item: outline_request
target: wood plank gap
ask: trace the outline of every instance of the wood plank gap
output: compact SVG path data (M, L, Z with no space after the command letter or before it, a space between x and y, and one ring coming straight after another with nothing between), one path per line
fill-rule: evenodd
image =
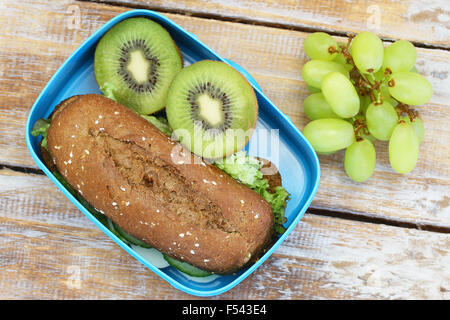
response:
M419 230L439 233L450 234L450 227L441 225L415 222L398 219L393 219L389 217L382 217L364 213L362 212L348 211L334 210L330 210L327 208L323 208L314 206L310 206L307 211L308 213L320 216L338 218L346 220L356 221L366 223L378 224L409 229L415 229Z
M163 13L175 14L200 18L214 20L219 20L229 22L268 27L288 30L308 33L319 32L325 32L333 36L346 37L351 34L355 34L352 32L341 32L325 28L317 28L305 26L301 26L263 21L247 18L237 18L219 14L209 13L204 13L193 11L180 10L143 4L142 5L136 4L129 4L111 0L97 1L99 0L77 0L77 2L88 2L119 7L134 9L146 9L156 11ZM450 47L423 43L415 41L411 41L414 45L416 47L432 49L440 49L450 51ZM393 42L400 39L395 39L380 37L381 40L389 42Z
M28 174L32 174L45 175L45 174L41 169L32 167L19 166L7 164L1 164L0 162L0 171L4 169L8 169L14 171L23 173Z

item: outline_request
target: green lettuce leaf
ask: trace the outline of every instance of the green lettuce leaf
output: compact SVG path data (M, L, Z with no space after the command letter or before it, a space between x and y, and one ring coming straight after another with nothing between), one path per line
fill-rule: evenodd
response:
M115 97L114 92L118 90L116 88L113 84L106 82L100 89L103 93L104 96L117 102L117 100Z
M276 232L281 234L285 231L284 224L286 220L285 215L285 209L290 195L283 186L276 187L273 193L269 192L270 185L267 179L264 179L261 170L263 164L257 159L251 156L247 155L245 151L240 151L224 159L214 162L217 167L225 172L235 179L239 181L259 194L271 205L275 220L274 227Z
M43 138L41 144L46 150L47 148L47 133L50 126L51 120L49 119L38 119L35 123L30 134L36 137L40 135L42 135Z
M226 158L215 161L214 164L220 169L224 171L230 175L230 176L251 188L259 188L263 176L260 170L262 168L262 164L256 158L248 156L245 151L240 151L236 153L231 155Z
M163 117L157 117L153 116L141 115L141 117L142 117L151 123L161 131L167 135L171 136L172 132L172 130L169 125L167 119Z
M274 221L274 227L276 232L281 234L285 231L285 227L283 225L286 221L285 214L285 210L287 203L288 198L289 199L290 195L283 186L277 186L274 193L271 193L266 190L264 190L262 195L265 200L271 205L274 215L275 220Z

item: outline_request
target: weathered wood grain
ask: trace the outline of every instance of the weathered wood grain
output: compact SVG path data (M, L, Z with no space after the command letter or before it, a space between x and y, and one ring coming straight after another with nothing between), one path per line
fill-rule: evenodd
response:
M239 285L231 290L213 299L450 299L450 237L445 234L319 216L307 213L286 240L265 263ZM105 235L67 200L45 176L1 170L0 175L0 279L0 299L190 299L194 297L175 289L129 255Z
M94 0L100 2L132 7L149 8L149 9L211 17L219 19L230 19L234 21L243 21L247 23L255 23L307 30L320 30L337 33L355 33L366 30L372 30L384 38L395 40L399 38L425 44L450 48L450 4L446 1L428 1L412 0L404 1L388 0L372 1L368 0L358 1L339 0L335 1L308 1L246 0L234 1L224 0L204 1L190 0Z
M426 137L422 144L419 162L416 169L408 175L400 175L393 172L389 165L386 143L377 143L377 165L375 174L368 182L361 184L354 183L346 175L343 169L343 152L330 156L320 156L322 171L321 185L313 203L315 207L415 223L419 225L430 224L446 227L450 227L449 180L449 123L450 81L450 52L443 50L419 48L417 65L420 72L428 78L434 87L433 99L427 105L419 107L426 129ZM0 65L0 163L23 166L36 167L25 146L24 130L27 113L36 98L51 76L78 45L101 25L114 16L126 10L120 7L91 3L75 3L80 12L80 27L72 30L68 27L73 21L73 14L66 13L73 2L42 3L34 0L19 4L9 0L0 17L0 23L6 27L1 30ZM303 41L308 34L301 32L171 14L166 15L194 34L224 57L234 60L245 68L254 76L270 99L293 120L300 130L309 122L302 112L302 103L308 93L301 76L301 69L306 60L303 50Z
M449 235L306 214L292 234L266 263L240 285L218 298L243 299L309 299L422 298L450 299ZM62 195L45 176L25 174L3 170L0 174L0 263L2 268L0 297L5 298L96 299L158 299L191 298L167 284L131 257L105 236ZM427 223L449 227L449 192L448 106L450 99L448 89L449 55L446 51L420 49L419 54L419 70L429 78L436 91L430 104L420 108L427 131L426 140L422 146L420 162L413 175L399 176L390 170L385 151L378 146L379 162L375 176L366 185L354 184L346 177L342 167L342 154L320 158L322 167L322 183L313 206L422 224ZM17 2L2 2L0 40L0 163L35 167L25 147L24 125L28 110L50 77L77 46L103 23L126 9L95 4L75 3L80 10L80 28L70 29L73 16L68 10L72 2L41 3L37 1ZM225 57L235 60L252 73L268 96L302 128L307 122L301 111L301 103L308 93L300 76L301 65L306 61L301 49L306 33L167 14L170 18L196 34L206 43ZM78 271L81 280L73 282Z

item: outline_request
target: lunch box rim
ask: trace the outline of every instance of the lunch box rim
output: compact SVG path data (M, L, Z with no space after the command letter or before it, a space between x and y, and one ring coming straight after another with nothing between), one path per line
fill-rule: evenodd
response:
M26 125L26 143L32 157L38 166L73 204L99 228L124 250L174 287L189 294L197 296L213 296L221 294L231 289L241 282L261 265L278 247L295 227L304 214L311 203L317 191L320 181L320 165L317 155L311 145L287 115L282 112L263 94L261 89L258 84L247 71L234 62L230 60L223 58L213 50L199 40L197 36L181 27L170 19L159 13L154 11L143 9L136 9L121 13L109 20L87 38L64 62L51 78L39 95L29 112ZM274 110L288 128L287 129L290 133L298 136L309 150L312 166L315 171L310 174L315 177L311 191L301 210L297 213L293 212L295 217L290 225L271 248L260 259L250 266L240 275L232 281L223 286L210 290L198 290L180 282L163 272L152 264L148 262L121 240L90 213L56 178L44 164L32 147L31 138L31 131L33 126L32 119L32 115L43 96L52 86L57 81L60 74L68 63L91 48L98 39L117 23L128 18L143 16L163 21L165 25L175 29L179 32L184 33L188 38L204 48L220 60L232 66L242 73L248 80L251 84L253 88Z

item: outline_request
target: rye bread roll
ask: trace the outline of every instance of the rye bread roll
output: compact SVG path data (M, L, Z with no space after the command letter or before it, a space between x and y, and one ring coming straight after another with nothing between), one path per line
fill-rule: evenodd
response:
M101 95L88 94L70 98L59 105L53 114L47 137L48 152L57 169L70 185L93 206L130 234L169 256L214 273L226 274L234 272L258 258L272 240L274 216L271 207L260 195L235 180L215 166L204 161L161 132L157 128L130 109Z

